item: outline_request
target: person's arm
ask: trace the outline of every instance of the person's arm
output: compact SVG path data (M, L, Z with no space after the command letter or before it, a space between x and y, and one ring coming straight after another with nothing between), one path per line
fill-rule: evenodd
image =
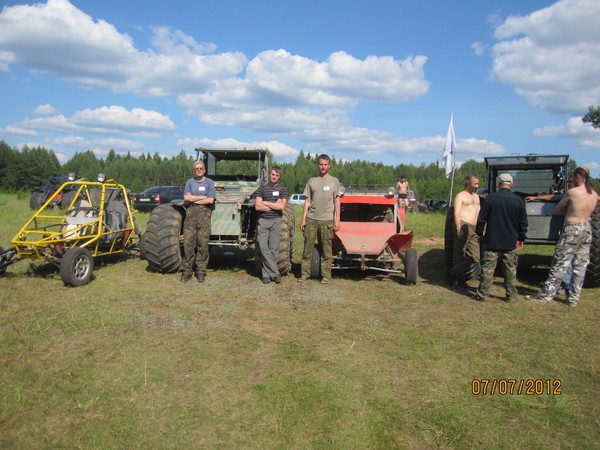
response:
M334 231L338 231L340 228L340 223L341 205L340 198L341 197L337 196L334 199L334 207L335 211L334 224Z
M307 213L311 202L311 198L307 197L304 204L303 212L301 221L300 226L301 231L304 231L306 224Z
M562 215L566 215L570 198L571 197L570 192L566 192L568 193L561 199L556 207L556 212Z
M268 202L264 202L262 198L263 197L257 196L255 199L255 210L263 212L269 211L271 209L265 204Z
M551 194L547 194L545 195L533 196L529 196L525 197L525 201L527 202L534 201L559 201L556 195Z

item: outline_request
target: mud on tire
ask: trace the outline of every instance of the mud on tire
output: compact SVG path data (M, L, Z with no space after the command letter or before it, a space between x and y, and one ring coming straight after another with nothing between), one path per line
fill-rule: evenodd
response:
M596 287L600 286L600 206L598 206L592 214L591 220L592 230L592 241L590 249L590 261L587 268L585 280L585 285L588 287Z
M277 261L277 266L281 275L285 275L291 271L291 264L293 255L295 239L295 210L293 204L287 204L283 212L282 220L281 239Z
M288 204L283 211L281 233L281 239L277 259L277 267L281 275L287 275L291 270L291 264L293 255L295 239L295 211L292 204ZM255 244L255 270L259 277L262 273L262 255L259 248L258 241Z
M143 241L145 256L150 267L161 273L175 273L181 269L182 261L182 242L181 240L184 216L182 211L175 207L169 204L159 206L154 209L149 218L146 230L144 234Z

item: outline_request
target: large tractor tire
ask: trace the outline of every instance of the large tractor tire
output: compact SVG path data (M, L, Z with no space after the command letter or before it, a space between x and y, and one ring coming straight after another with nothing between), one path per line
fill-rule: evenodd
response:
M291 263L294 249L295 237L295 211L292 204L288 204L283 211L281 233L281 239L277 259L277 267L281 275L287 275L291 270ZM259 276L262 274L262 255L257 241L255 244L255 269Z
M592 228L592 241L590 251L590 261L587 268L585 282L586 286L591 287L596 287L600 286L600 206L598 206L592 214L591 220Z
M453 245L454 211L454 206L449 206L446 216L444 238L445 264L447 274L453 265Z
M149 218L143 241L145 256L150 267L161 273L174 273L181 270L182 260L182 242L181 238L182 234L184 217L184 212L173 205L167 204L158 206L154 209Z
M277 261L277 264L280 274L285 275L291 271L291 264L294 250L295 238L295 210L293 205L288 203L283 211L281 235L281 239Z
M37 191L33 192L30 198L30 209L35 211L39 210L42 205L44 204L44 193L40 191Z

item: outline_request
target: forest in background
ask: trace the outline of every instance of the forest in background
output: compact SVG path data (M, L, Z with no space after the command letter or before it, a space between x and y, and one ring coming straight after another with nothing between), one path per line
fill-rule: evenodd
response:
M62 166L53 151L42 147L23 147L20 151L0 140L0 189L11 192L22 191L32 191L41 187L50 176L65 176L71 171L89 180L95 180L98 173L104 173L108 179L113 179L126 187L133 193L141 192L149 187L161 185L185 185L186 180L192 176L192 166L196 154L182 151L170 158L162 157L157 153L153 155L145 154L135 157L128 154L124 156L110 150L106 158L99 158L90 150L76 153ZM361 160L347 161L338 160L332 154L330 173L339 178L342 184L356 186L387 186L395 183L404 175L419 199L434 198L446 200L450 194L450 179L446 178L444 170L436 163L425 165L401 164L394 166ZM302 192L308 179L317 174L317 154L300 152L294 163L280 163L269 154L270 165L280 165L283 170L281 184L287 187L290 193ZM462 188L462 181L467 174L474 173L479 174L481 187L485 187L485 166L483 162L468 160L455 171L453 192L457 194ZM228 167L230 174L243 173L254 174L254 164L233 162ZM576 167L575 161L571 160L572 168Z

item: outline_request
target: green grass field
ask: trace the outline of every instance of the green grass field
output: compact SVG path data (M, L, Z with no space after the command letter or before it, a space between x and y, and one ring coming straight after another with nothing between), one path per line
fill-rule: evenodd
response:
M469 290L449 289L444 282L442 214L410 214L405 227L414 231L421 278L415 286L404 285L401 276L372 273L343 273L326 286L314 281L298 285L298 247L293 272L279 285L263 285L253 273L253 262L223 254L212 257L206 283L179 283L179 274L163 275L150 272L145 262L135 258L106 260L97 265L91 283L77 288L65 288L55 268L25 260L9 267L0 280L0 448L242 448L594 448L600 442L599 409L600 402L599 289L585 289L579 307L571 308L560 302L544 305L525 300L515 304L504 303L501 279L496 280L493 299L484 305L470 298L478 283L471 281ZM536 292L546 275L552 247L527 247L519 262L519 290L522 295ZM4 248L30 215L27 198L0 193L0 243ZM148 214L138 214L143 229Z

